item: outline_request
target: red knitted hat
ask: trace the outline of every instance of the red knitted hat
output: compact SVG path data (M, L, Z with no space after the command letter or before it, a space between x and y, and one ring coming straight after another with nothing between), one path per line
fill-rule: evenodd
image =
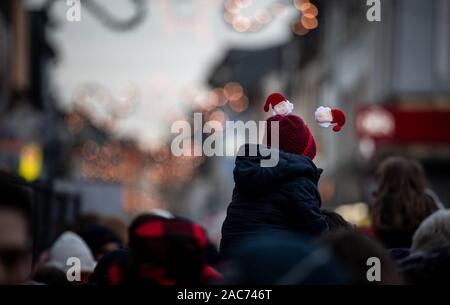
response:
M300 117L292 114L287 115L276 115L267 119L266 133L267 145L271 147L271 123L275 121L279 121L279 149L285 152L306 156L313 160L316 154L316 144L313 136L309 128Z

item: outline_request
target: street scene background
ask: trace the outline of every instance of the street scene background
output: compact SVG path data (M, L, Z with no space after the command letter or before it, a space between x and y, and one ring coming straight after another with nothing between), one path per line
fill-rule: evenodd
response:
M171 141L177 135L170 132L172 123L179 120L192 122L194 113L202 113L205 121L265 121L269 115L263 111L264 100L271 92L282 92L294 105L294 111L309 125L317 143L316 165L324 170L318 187L324 208L335 211L351 223L361 227L369 227L372 196L377 187L376 168L389 156L397 155L415 158L423 167L433 196L446 207L450 207L450 18L450 1L393 0L381 2L381 21L368 20L369 5L365 1L353 0L316 1L230 0L81 1L80 21L68 19L71 7L66 1L4 0L0 4L0 169L20 176L33 185L37 195L36 251L48 248L60 233L97 217L114 226L126 237L126 227L135 216L145 211L165 211L191 219L205 227L212 242L219 245L221 228L234 186L233 173L235 158L231 156L173 156L170 150ZM314 110L320 106L337 107L345 112L347 121L343 131L334 134L314 123ZM245 144L245 138L238 138L236 145Z

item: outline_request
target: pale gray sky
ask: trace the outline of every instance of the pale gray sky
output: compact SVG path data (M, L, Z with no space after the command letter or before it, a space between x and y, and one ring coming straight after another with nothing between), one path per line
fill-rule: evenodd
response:
M164 123L166 114L184 109L183 92L196 88L201 91L208 89L205 81L213 64L223 57L225 51L232 47L249 48L265 47L286 41L290 34L290 23L296 15L296 10L291 6L285 15L276 18L260 32L240 34L234 31L223 19L223 0L156 0L148 2L148 13L146 21L130 32L115 32L105 27L86 10L81 10L81 22L67 22L65 16L67 8L66 1L63 0L54 7L52 14L60 22L60 26L52 36L62 58L55 70L55 86L64 107L70 107L72 94L77 87L86 82L99 83L115 96L120 97L127 83L135 84L141 96L141 104L136 112L120 123L120 133L130 135L136 138L142 143L151 143L159 139L171 129ZM96 0L119 18L125 18L133 13L129 2L124 0ZM259 8L267 6L277 1L259 0L253 2L242 14L252 14ZM39 5L40 0L27 0L32 5ZM183 15L188 24L177 24L178 20L183 20Z

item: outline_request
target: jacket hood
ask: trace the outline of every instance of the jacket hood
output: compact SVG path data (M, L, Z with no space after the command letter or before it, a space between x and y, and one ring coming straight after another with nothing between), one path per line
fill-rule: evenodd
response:
M247 144L242 146L236 159L234 172L234 178L236 185L246 188L255 188L272 187L281 183L297 177L302 177L310 179L316 186L323 169L318 169L312 161L307 157L285 152L271 148L271 153L279 153L279 160L275 167L261 167L261 161L270 158L270 156L264 157L260 152L261 147L267 149L265 145L257 145ZM249 155L249 150L252 146L257 148L257 154L253 156Z
M50 251L50 259L47 263L47 266L54 267L64 272L67 272L71 266L67 264L68 259L72 257L79 258L81 266L81 272L93 272L96 265L96 261L95 261L92 253L88 246L80 236L70 231L66 231L55 241Z

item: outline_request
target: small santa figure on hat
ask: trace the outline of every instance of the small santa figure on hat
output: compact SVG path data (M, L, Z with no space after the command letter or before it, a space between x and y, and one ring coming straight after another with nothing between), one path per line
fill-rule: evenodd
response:
M316 111L315 114L315 119L318 124L322 127L327 128L333 125L334 123L333 130L333 131L337 132L340 131L345 123L346 119L345 118L345 114L339 109L327 107L320 106Z
M345 115L340 109L320 106L315 113L315 119L318 124L322 127L327 128L333 126L332 130L336 132L340 131L345 123L346 120ZM264 111L267 112L270 110L270 106L272 106L273 115L287 115L293 112L294 107L293 104L288 101L283 94L276 92L278 93L272 93L266 100L264 107Z
M268 97L264 106L264 112L268 112L270 108L271 105L273 110L273 115L286 115L290 114L293 110L294 108L293 104L288 101L281 93L273 93Z

